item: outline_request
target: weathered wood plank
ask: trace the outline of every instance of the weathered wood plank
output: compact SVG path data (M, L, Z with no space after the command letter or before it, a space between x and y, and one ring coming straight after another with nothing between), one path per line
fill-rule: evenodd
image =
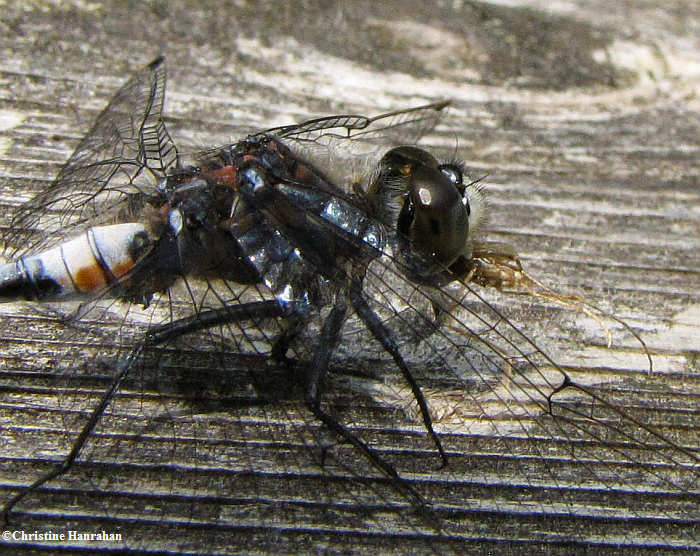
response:
M698 450L700 269L700 91L698 7L680 1L660 9L654 2L619 8L601 2L580 0L566 3L529 2L538 11L466 2L440 6L386 2L319 7L303 3L200 6L195 3L54 5L17 3L4 8L0 63L0 226L6 226L14 206L46 186L127 74L162 52L168 59L167 123L177 142L193 150L234 140L250 130L338 112L374 113L444 98L454 100L449 116L425 142L446 156L463 158L476 175L484 175L490 210L490 238L514 244L531 274L562 292L579 293L622 318L641 334L653 354L656 373L647 377L643 350L620 329L610 350L595 322L541 302L486 293L581 382L600 385L609 397L696 454ZM452 463L443 471L419 424L387 405L346 375L335 376L329 389L345 419L395 465L431 503L446 527L442 536L349 447L332 446L322 467L318 437L332 441L302 408L300 389L262 359L229 357L207 405L186 400L213 362L187 351L169 362L170 374L157 378L149 368L125 385L80 466L18 507L17 529L123 533L122 543L24 541L15 548L116 547L196 553L350 551L354 552L644 550L699 547L697 483L676 490L656 481L649 467L617 464L615 450L591 457L585 445L525 435L514 422L507 438L497 439L479 412L439 423ZM70 436L108 383L112 370L102 363L116 353L118 322L67 335L55 319L28 306L0 306L0 421L3 449L0 461L2 499L52 466L70 447ZM248 370L266 372L275 404L245 406ZM665 477L675 472L656 461Z

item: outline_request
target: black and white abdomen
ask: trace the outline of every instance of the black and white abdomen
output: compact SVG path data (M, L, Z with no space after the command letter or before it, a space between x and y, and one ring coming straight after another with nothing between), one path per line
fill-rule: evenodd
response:
M91 297L107 290L133 269L137 262L154 242L144 224L127 223L89 228L82 234L46 251L23 257L15 261L0 266L0 301L5 302L20 300L62 301L79 300Z

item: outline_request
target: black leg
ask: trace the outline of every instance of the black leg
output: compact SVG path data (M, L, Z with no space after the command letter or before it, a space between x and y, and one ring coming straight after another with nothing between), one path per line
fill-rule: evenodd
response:
M269 318L278 318L285 315L276 300L245 303L205 311L150 330L147 336L146 343L150 345L158 345L164 342L192 332L203 330L216 325L237 322L241 322L252 319Z
M5 525L9 524L9 517L16 504L47 482L67 472L72 466L103 414L108 405L142 353L145 347L157 345L191 332L202 330L215 325L252 319L279 317L284 315L275 300L242 304L203 312L151 330L144 341L134 348L119 366L119 370L78 436L66 458L53 470L39 478L29 486L24 488L2 507L2 520Z
M447 465L447 457L440 441L433 429L432 420L424 397L419 385L415 380L400 353L395 340L389 329L384 326L380 319L367 303L360 292L354 289L350 293L350 300L357 314L374 336L392 357L411 387L414 396L419 406L426 429L433 440L442 460L441 468Z
M81 431L74 443L70 452L66 457L55 469L41 477L13 497L2 507L2 518L5 525L9 525L9 516L14 506L29 494L47 482L63 474L69 470L82 449L89 435L94 429L109 403L121 384L128 374L134 362L141 354L145 344L141 344L134 349L120 366L121 368L100 401L91 414L88 421Z
M325 412L320 405L323 383L328 371L330 358L340 338L340 332L346 316L347 308L344 302L337 302L324 323L313 360L310 379L307 390L307 405L316 418L320 420L327 428L353 446L360 452L379 470L392 480L407 497L413 500L414 504L424 510L427 506L426 501L400 477L394 467L385 461L366 444L350 432L331 415Z

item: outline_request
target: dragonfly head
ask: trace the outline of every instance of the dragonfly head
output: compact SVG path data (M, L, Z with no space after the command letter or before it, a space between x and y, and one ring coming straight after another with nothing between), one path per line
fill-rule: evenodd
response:
M471 257L471 235L480 221L483 210L483 200L477 188L472 184L465 184L463 168L457 163L441 164L425 150L409 146L402 146L390 150L383 158L381 163L385 171L383 178L399 195L400 207L396 225L399 235L409 240L411 248L443 267L450 267L459 259Z

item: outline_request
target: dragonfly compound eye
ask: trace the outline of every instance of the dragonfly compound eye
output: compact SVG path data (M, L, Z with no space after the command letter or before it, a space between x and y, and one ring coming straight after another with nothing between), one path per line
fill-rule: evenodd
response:
M407 176L408 181L406 197L398 222L399 231L408 236L414 248L435 259L443 265L448 266L458 257L463 254L467 244L469 229L469 216L468 205L463 204L463 198L453 182L441 171L435 168L420 164L412 167Z

